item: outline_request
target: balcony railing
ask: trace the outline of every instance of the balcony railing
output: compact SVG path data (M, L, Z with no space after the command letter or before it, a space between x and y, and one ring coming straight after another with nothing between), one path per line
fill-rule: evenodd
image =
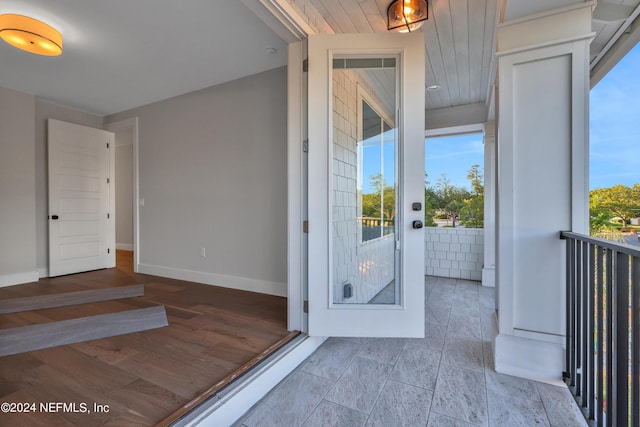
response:
M362 240L363 242L375 239L393 233L395 228L394 224L394 220L389 220L373 217L362 217Z
M567 240L567 320L566 363L565 380L590 424L597 426L640 426L640 251L630 246L569 232L561 232L561 238Z

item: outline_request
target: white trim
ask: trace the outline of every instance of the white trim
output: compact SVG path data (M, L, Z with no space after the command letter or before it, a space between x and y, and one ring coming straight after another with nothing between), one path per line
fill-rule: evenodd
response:
M319 32L309 23L320 24L317 20L311 18L311 16L322 17L308 1L304 4L294 6L290 0L240 0L247 7L271 29L287 43L294 43L305 39L311 34L316 34ZM326 32L328 24L322 18ZM310 8L312 7L316 14L310 13ZM300 9L304 9L304 14Z
M243 379L218 395L218 398L205 407L195 409L183 420L172 425L177 426L221 427L232 425L255 404L288 375L323 343L326 338L314 337L305 337L302 342L297 343L283 352L266 359L265 363L252 371Z
M454 136L461 135L482 133L484 130L484 123L478 123L476 124L462 125L458 126L454 126L442 128L428 129L425 132L425 138L434 138L448 136Z
M548 10L505 21L497 25L497 28L501 29L507 27L541 19L585 8L595 8L597 2L596 0L593 0L582 3L577 3L562 7ZM503 6L506 7L506 1Z
M32 271L17 273L10 274L0 275L0 287L4 287L33 282L37 282L39 279L39 274L37 270Z
M106 124L105 129L111 132L116 132L129 129L132 129L133 159L133 175L132 179L133 189L133 247L134 255L133 266L134 272L139 272L140 256L140 246L139 223L140 212L139 195L139 125L137 116L130 118Z
M39 278L45 278L49 277L49 271L48 267L40 267L39 269L38 267L38 272Z
M548 342L511 335L499 334L495 339L495 368L496 372L533 380L560 386L564 384L560 375L563 370L564 351L562 345Z
M288 190L288 261L287 294L288 330L299 330L305 332L303 307L305 279L304 266L306 262L303 231L305 191L304 185L303 158L304 154L302 149L303 141L306 137L303 128L303 111L306 111L306 105L304 87L306 83L302 69L302 62L304 54L304 42L297 42L289 45L288 50L288 149L287 168Z
M482 286L489 287L495 287L495 266L493 267L486 267L482 269L482 278L481 280Z
M543 333L535 331L526 330L524 329L514 328L514 335L520 337L532 339L552 343L562 345L564 345L567 337L560 335Z
M116 249L119 250L133 251L134 249L134 248L133 244L127 243L116 243Z
M287 295L287 287L286 283L281 283L249 278L216 274L212 273L181 269L170 267L146 264L139 264L139 272L145 274L211 285L272 295L286 297Z
M506 50L503 50L496 53L496 57L500 58L501 57L529 51L542 49L559 45L563 45L571 43L576 42L587 40L590 42L594 39L597 33L593 32L589 32L578 36L570 37L563 39L556 40L529 45Z
M116 265L116 223L117 219L116 210L116 184L115 161L115 154L116 150L115 141L115 134L111 131L108 136L109 152L108 151L109 161L109 178L110 178L108 186L109 196L109 225L108 246L109 250L107 268L114 268Z
M462 134L472 132L482 132L483 128L482 126L488 119L489 111L486 102L478 102L480 103L466 104L457 106L432 109L425 112L425 134L428 136Z

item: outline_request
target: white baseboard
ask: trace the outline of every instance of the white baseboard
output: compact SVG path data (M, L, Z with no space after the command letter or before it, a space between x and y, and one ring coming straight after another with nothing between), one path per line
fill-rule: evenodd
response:
M40 267L39 269L38 267L38 272L39 278L45 278L49 277L49 271L48 267Z
M495 287L495 267L486 267L482 269L482 286L491 287Z
M563 385L562 377L564 350L561 344L504 334L498 334L495 339L494 350L495 366L496 372L556 385Z
M223 390L218 397L205 407L196 408L187 418L178 422L175 426L202 427L217 427L230 426L234 423L288 375L323 343L326 338L312 337L306 337L303 341L267 359L265 364L258 367L254 372L250 372L247 377L240 380L238 384L231 386L229 390Z
M118 250L122 250L133 251L134 249L133 244L125 243L116 243L116 249Z
M241 290L267 294L284 297L287 296L287 284L234 276L221 275L212 273L195 271L140 263L138 271L140 273L206 284Z
M39 272L35 270L33 271L1 275L0 276L0 287L4 287L21 284L33 282L37 282L39 279Z

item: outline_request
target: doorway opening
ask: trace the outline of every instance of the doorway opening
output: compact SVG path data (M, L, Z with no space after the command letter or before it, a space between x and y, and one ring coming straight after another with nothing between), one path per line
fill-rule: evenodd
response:
M130 273L137 272L139 263L138 228L139 215L138 178L138 124L137 117L107 124L105 128L115 134L115 145L111 159L115 164L114 171L116 234L115 232L116 262L116 268L122 271Z
M134 216L133 211L133 127L115 132L115 169L116 229L116 268L126 272L133 272L133 255L134 251L133 240L133 220Z

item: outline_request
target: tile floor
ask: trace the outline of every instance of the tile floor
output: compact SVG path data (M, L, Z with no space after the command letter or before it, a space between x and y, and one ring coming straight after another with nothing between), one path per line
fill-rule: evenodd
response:
M492 315L494 304L493 289L480 286L477 282L453 279L427 277L425 281L426 291L426 338L416 339L330 338L312 355L238 421L235 426L385 426L426 426L430 427L497 426L513 427L550 426L566 427L587 425L567 389L496 373L493 369L490 339L496 333Z

